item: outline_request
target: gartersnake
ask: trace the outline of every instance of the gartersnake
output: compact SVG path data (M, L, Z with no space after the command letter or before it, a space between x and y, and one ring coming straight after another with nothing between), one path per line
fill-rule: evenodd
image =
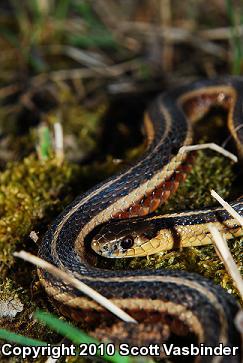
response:
M199 343L215 346L220 342L230 346L240 345L240 338L233 321L238 306L233 298L219 287L198 275L177 271L158 270L140 271L118 271L102 269L94 267L94 261L97 257L90 249L90 243L93 238L92 246L105 256L124 256L144 255L175 246L194 245L209 243L211 237L206 227L209 222L216 224L228 236L230 232L242 233L239 225L221 208L187 212L168 216L140 217L155 210L162 201L166 199L185 170L187 155L178 153L180 148L192 142L192 123L207 112L212 105L222 106L228 110L228 126L237 147L239 156L243 155L243 115L243 78L228 77L223 79L199 81L162 94L153 103L146 114L144 123L148 146L144 155L132 166L107 180L80 196L59 215L42 240L39 252L39 256L73 275L109 298L137 319L148 319L156 314L166 321L175 319L188 327L188 331L195 334ZM58 301L67 306L73 317L89 320L101 313L106 314L103 308L71 287L64 284L43 270L39 270L39 277L48 294ZM202 362L240 362L239 357L204 357ZM243 215L243 199L231 203L239 213ZM177 330L170 323L173 334ZM118 218L126 218L118 221L110 221ZM101 224L108 223L100 230ZM108 242L104 241L104 235Z

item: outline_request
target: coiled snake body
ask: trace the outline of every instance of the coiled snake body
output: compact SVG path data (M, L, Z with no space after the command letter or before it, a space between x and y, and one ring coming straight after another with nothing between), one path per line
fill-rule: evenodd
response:
M176 319L188 327L188 331L195 334L199 343L216 347L220 343L230 346L240 346L240 337L234 325L234 319L238 306L233 298L220 287L197 275L180 271L156 270L118 271L96 268L93 264L95 257L86 245L92 237L92 248L107 257L140 256L179 246L206 244L211 242L211 238L206 227L208 223L215 223L227 237L232 233L239 235L242 231L236 222L222 208L208 209L164 216L141 217L152 212L168 197L171 187L177 183L186 166L186 154L178 154L179 148L192 142L192 123L208 111L213 104L225 107L228 111L228 126L238 149L239 156L243 155L243 110L243 78L228 77L224 79L200 81L160 95L147 111L144 124L147 137L147 151L133 166L107 180L80 196L59 215L45 235L40 247L39 256L73 275L106 296L132 315L136 319L157 315L164 317L165 321ZM99 305L43 270L39 270L39 277L48 294L69 308L70 313L78 310L82 316L99 312L106 313ZM203 357L202 362L240 362L239 354L234 357ZM243 198L230 203L243 216ZM101 225L108 222L101 229Z

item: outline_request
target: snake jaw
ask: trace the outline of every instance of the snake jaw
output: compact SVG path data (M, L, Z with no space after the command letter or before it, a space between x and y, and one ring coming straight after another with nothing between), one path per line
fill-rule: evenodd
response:
M102 257L111 258L114 256L117 257L117 248L116 244L115 244L111 246L109 242L105 243L102 244L98 242L100 241L92 241L91 246L92 249L98 254L104 256Z

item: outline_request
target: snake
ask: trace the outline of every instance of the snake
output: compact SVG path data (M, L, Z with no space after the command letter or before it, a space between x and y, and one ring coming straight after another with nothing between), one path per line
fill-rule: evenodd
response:
M212 238L207 227L210 223L217 226L226 239L233 235L242 235L242 229L237 221L222 208L216 207L163 215L157 215L153 213L161 204L165 202L188 172L189 154L180 152L181 147L192 144L194 124L215 105L227 110L227 125L241 160L243 153L243 77L228 76L223 78L201 80L161 93L149 106L144 117L144 130L146 137L146 150L135 162L76 198L53 222L42 239L38 254L43 259L74 276L105 296L140 322L144 320L145 324L153 317L152 327L156 329L156 322L160 319L169 326L173 338L178 332L178 326L187 327L188 334L193 334L198 345L203 344L215 347L221 344L231 347L238 346L238 354L229 356L206 356L196 357L197 362L240 362L240 334L233 322L240 307L233 296L211 281L197 274L183 271L163 269L137 270L119 270L97 267L99 254L106 258L115 258L143 256L168 249L202 245L212 243ZM95 322L106 317L111 320L111 313L91 299L43 269L39 268L38 272L39 278L47 293L60 306L63 313L76 320ZM243 213L243 197L229 203L242 217Z

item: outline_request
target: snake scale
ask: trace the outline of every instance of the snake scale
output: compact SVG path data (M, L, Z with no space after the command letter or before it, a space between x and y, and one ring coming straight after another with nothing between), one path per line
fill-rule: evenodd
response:
M163 216L148 216L163 202L167 199L171 191L179 181L186 169L188 154L179 154L179 149L183 146L191 144L193 136L192 125L214 105L224 107L228 112L228 126L236 145L240 159L243 154L243 77L227 77L221 79L197 81L159 95L145 114L144 124L147 140L147 148L144 154L131 166L101 183L75 199L57 218L46 233L40 246L39 256L63 270L69 272L111 300L141 322L153 317L153 327L160 317L170 326L172 334L176 334L178 322L187 327L189 332L194 334L198 343L216 347L220 343L229 346L240 346L240 335L235 326L234 319L239 307L234 298L220 287L198 275L180 271L158 270L115 271L94 267L97 256L90 248L90 244L95 251L106 257L119 257L140 256L175 247L205 244L212 242L207 227L208 223L216 224L226 237L233 233L239 236L243 231L227 212L220 208L191 211ZM74 319L95 320L110 314L96 303L43 270L39 269L39 277L48 294L66 308ZM233 357L215 357L203 356L201 362L241 362L239 354ZM230 203L243 216L243 198Z

